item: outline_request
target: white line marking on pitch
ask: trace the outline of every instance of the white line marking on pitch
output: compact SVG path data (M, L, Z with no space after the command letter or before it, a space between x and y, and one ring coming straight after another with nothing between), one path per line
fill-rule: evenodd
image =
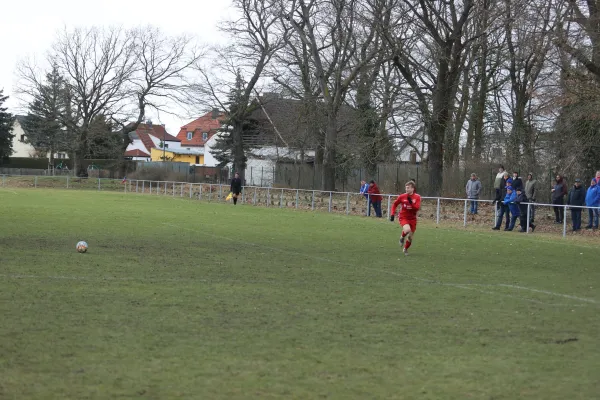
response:
M507 284L474 284L450 283L421 278L397 272L377 269L366 267L361 268L387 274L400 276L426 283L434 284L472 290L471 286L505 287L518 290L535 292L557 297L561 297L593 304L599 305L600 301L548 291L532 288ZM169 223L163 223L163 225L185 230L220 239L239 243L243 243L252 246L285 253L340 265L347 266L348 264L342 262L308 254L273 247L255 243L241 241L227 237L204 232L189 228L183 227ZM559 305L555 304L545 303L537 300L508 295L497 292L489 291L483 291L479 289L477 291L504 297L509 297L547 305ZM359 266L352 265L357 268Z

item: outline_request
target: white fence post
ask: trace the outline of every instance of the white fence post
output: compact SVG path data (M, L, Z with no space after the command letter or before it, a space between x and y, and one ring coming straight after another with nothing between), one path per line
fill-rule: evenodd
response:
M6 175L2 175L2 186L5 187L6 185Z
M202 194L203 186L204 185L200 184L199 191L199 195L198 199L201 200L202 198Z
M299 207L299 190L297 188L296 192L296 196L295 207L297 210Z
M67 189L69 189L69 175L67 175L66 180Z
M284 191L285 190L281 189L280 200L280 208L284 207L283 206L283 201Z
M530 216L531 204L527 204L527 215L526 230L526 234L529 234L530 222Z
M212 184L209 184L209 192L208 201L210 202L212 199Z
M387 218L391 217L390 216L391 210L391 196L388 196L387 214Z
M183 198L184 189L184 185L185 184L181 183L180 188L180 197Z
M350 193L347 193L346 206L346 213L348 216L349 212L349 207Z
M467 214L468 200L465 200L464 205L464 225L466 228L467 224Z
M192 199L193 193L193 184L190 183L189 186L189 198Z
M256 205L257 195L257 189L255 186L254 188L253 201L253 205Z
M219 184L219 201L222 201L222 185Z
M98 176L98 190L101 190L101 180Z
M269 207L271 202L271 197L270 188L267 188L267 207Z
M34 178L34 187L37 188L37 174Z
M331 212L332 206L332 192L328 192L330 193L329 200L329 208L328 212Z
M567 207L566 205L562 207L564 208L563 212L563 238L567 237L566 236L567 228Z
M436 220L436 224L438 224L439 226L440 218L440 200L438 197L437 202Z
M311 210L313 210L314 212L315 196L315 192L313 189L312 194L312 201Z

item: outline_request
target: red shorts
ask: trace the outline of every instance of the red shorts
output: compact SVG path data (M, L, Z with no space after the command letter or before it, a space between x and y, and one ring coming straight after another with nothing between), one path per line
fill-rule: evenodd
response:
M411 232L415 233L417 225L417 221L415 220L409 220L401 219L400 222L400 226L402 227L409 224Z

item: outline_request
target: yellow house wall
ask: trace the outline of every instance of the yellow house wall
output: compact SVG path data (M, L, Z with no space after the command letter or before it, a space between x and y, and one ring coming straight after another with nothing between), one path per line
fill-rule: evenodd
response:
M185 155L175 154L165 149L165 155L170 161L177 162L186 162L191 165L196 164L196 155ZM162 161L163 153L163 149L151 148L151 161ZM199 164L204 164L204 156L200 154L199 159Z

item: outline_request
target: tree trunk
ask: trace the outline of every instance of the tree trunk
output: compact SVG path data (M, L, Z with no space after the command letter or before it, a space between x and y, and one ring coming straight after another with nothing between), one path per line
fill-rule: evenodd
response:
M243 135L242 137L243 127L241 122L236 122L233 128L232 134L233 144L232 154L233 158L233 168L234 172L238 172L243 183L245 178L246 160L245 154L243 146Z
M336 168L336 154L337 132L337 126L334 113L328 113L327 119L328 119L326 132L325 133L325 143L323 157L322 180L322 190L327 191L334 191L336 178L335 174Z

